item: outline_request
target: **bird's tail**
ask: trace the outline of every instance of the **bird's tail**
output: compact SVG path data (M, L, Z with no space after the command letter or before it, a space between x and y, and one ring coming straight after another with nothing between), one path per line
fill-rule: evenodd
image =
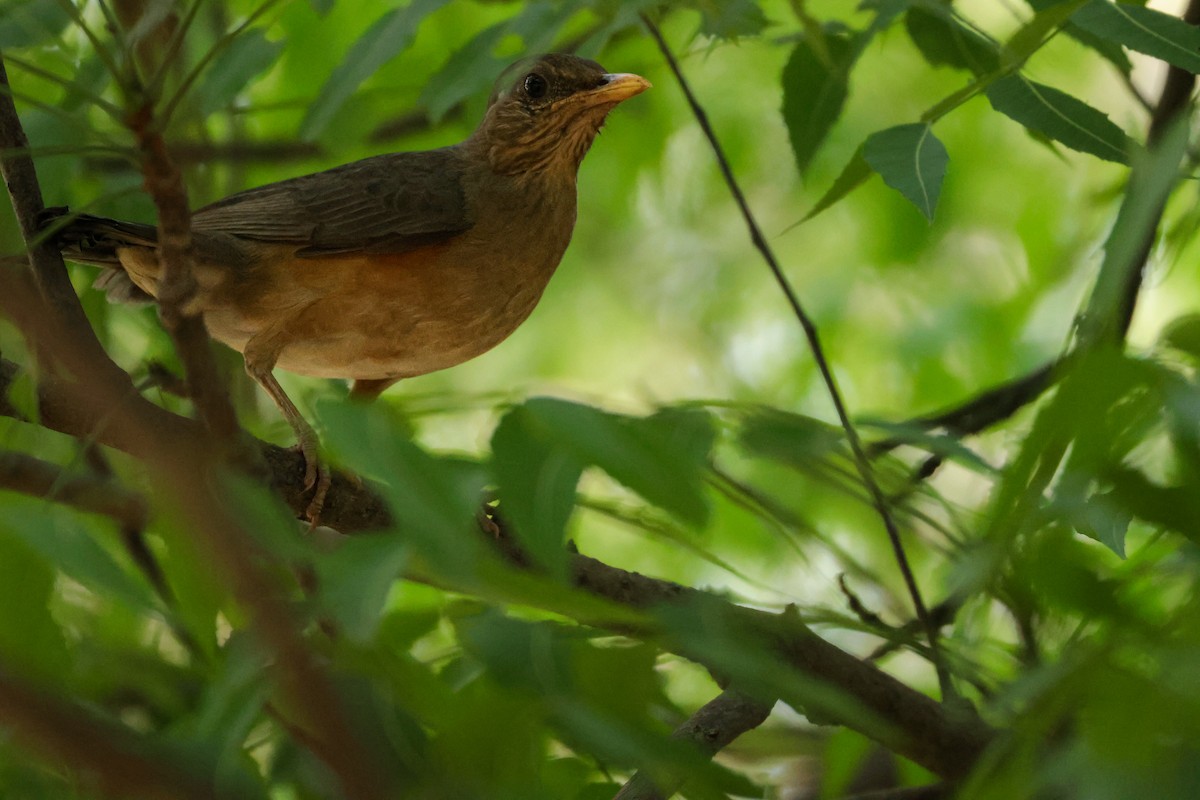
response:
M59 248L65 258L80 263L102 267L102 271L93 284L96 288L103 290L111 302L139 303L152 302L153 297L135 285L123 268L117 253L119 247L157 247L157 229L152 225L120 221L86 214L72 215L65 206L45 209L40 219L41 228Z

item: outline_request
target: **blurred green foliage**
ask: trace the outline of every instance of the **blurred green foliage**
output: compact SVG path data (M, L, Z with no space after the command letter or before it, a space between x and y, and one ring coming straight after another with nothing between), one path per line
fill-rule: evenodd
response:
M927 604L951 610L941 645L957 688L1004 736L961 790L961 797L1191 798L1200 794L1200 615L1200 410L1196 191L1191 109L1147 151L1148 121L1167 64L1195 71L1200 32L1143 4L1051 0L1011 3L874 0L495 2L128 2L1 0L0 43L48 204L130 219L153 219L120 110L133 63L171 116L166 134L197 206L235 191L385 151L440 147L470 133L503 66L532 52L566 48L652 80L655 89L618 109L581 169L579 219L572 245L536 314L502 346L462 367L404 382L367 410L345 403L342 383L279 376L319 428L330 459L378 485L397 519L397 531L349 539L330 551L305 535L266 488L231 482L227 493L277 564L310 564L318 589L288 598L345 702L352 726L413 798L611 798L635 768L685 770L685 797L829 797L866 787L875 746L859 732L822 726L825 711L854 705L834 687L815 687L700 613L632 611L570 589L565 541L604 561L773 610L793 604L820 635L863 657L890 641L880 665L922 692L938 689L896 562L797 323L752 245L707 143L639 15L657 19L719 136L757 219L812 317L863 437L902 443L872 458ZM266 648L174 508L156 498L136 460L112 453L117 480L149 495L147 542L168 590L155 590L112 521L6 491L0 497L0 670L79 704L233 797L328 798L340 792L330 772L287 726ZM659 645L682 641L739 680L814 714L816 725L784 708L710 765L666 735L720 689L703 670ZM151 362L180 366L152 308L108 307L85 267L70 267L86 311L113 358L140 380ZM977 436L922 426L919 418L1066 354L1054 390ZM101 791L60 763L30 760L17 735L0 741L0 795L25 798L94 797ZM89 475L86 445L27 421L0 417L2 446ZM537 571L500 564L475 531L479 497L492 490ZM226 350L220 353L243 423L257 436L287 443L287 428ZM1148 237L1155 237L1125 347L1120 308ZM931 780L913 764L888 757L882 786ZM0 323L0 351L25 366L31 362L15 329ZM22 249L10 209L0 209L0 252ZM9 399L33 411L27 376ZM188 403L151 390L168 409L187 412ZM940 460L931 477L916 472L930 455ZM663 640L630 634L647 623Z

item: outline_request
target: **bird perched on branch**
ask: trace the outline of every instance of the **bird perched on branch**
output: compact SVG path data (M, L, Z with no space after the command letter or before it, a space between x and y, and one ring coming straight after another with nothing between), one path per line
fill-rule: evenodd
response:
M306 462L305 486L316 489L308 517L318 517L330 477L318 464L316 435L271 373L276 366L302 375L354 379L352 395L372 399L396 381L456 365L487 351L509 336L530 315L569 243L576 218L576 172L608 112L651 85L638 75L608 73L597 62L563 54L551 54L513 65L518 77L495 94L478 129L462 143L430 151L388 154L241 192L196 211L191 218L197 291L187 311L202 314L211 336L243 353L247 372L268 392L294 430ZM95 283L117 301L154 300L160 272L156 228L151 225L81 215L58 220L57 240L68 259L107 268Z

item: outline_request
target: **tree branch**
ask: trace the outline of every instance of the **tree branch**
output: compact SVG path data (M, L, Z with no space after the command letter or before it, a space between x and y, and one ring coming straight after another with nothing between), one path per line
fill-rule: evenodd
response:
M214 786L210 776L203 776L190 761L173 755L158 743L114 722L102 719L81 707L44 692L17 678L0 664L0 723L15 744L66 772L85 787L98 789L102 796L140 798L147 800L218 800L235 796Z
M153 113L153 106L147 101L128 116L127 125L136 138L141 156L146 189L155 204L158 220L158 255L160 270L156 298L160 316L184 365L188 393L203 423L222 440L232 440L240 431L236 416L213 357L210 340L200 312L191 307L198 289L193 273L194 254L190 223L190 209L186 189L180 172L171 159Z
M76 380L40 380L40 396L53 395L63 406L48 409L50 418L87 422L83 430L109 433L132 448L146 464L161 493L178 509L197 545L202 548L228 583L237 601L245 606L256 633L275 655L276 678L294 724L304 728L319 748L314 750L338 778L347 796L353 800L371 800L392 796L391 774L355 736L338 695L314 651L305 645L273 572L253 544L253 537L219 492L221 453L196 425L153 405L133 391L127 374L115 367L101 348L101 358L93 358L67 320L77 319L72 313L52 313L24 269L0 268L0 311L10 318L33 348L66 365ZM8 179L22 231L36 231L36 220L27 215L39 213L42 204L35 174L30 170ZM24 138L18 117L4 115L0 104L0 139ZM73 293L61 303L81 308ZM121 378L112 379L114 368Z
M691 742L706 759L712 757L742 734L760 725L768 718L773 706L730 687L698 710L672 733L672 740ZM660 775L652 779L646 771L640 769L615 796L613 800L663 800L672 796L685 781L687 776L675 774Z
M25 454L13 452L0 452L0 488L59 502L86 512L108 516L124 529L137 530L144 528L148 514L145 502L141 496L129 491L114 481L82 475L69 475L59 466Z
M779 615L739 606L701 591L622 570L580 554L572 554L570 565L573 584L589 593L642 610L674 606L703 609L707 623L735 631L746 638L746 643L776 655L784 664L853 698L884 724L881 728L863 724L861 718L837 720L943 777L953 779L965 776L993 737L995 732L972 712L955 710L958 704L944 706L814 634L793 612ZM668 638L659 645L720 673L722 666L705 653L684 642Z

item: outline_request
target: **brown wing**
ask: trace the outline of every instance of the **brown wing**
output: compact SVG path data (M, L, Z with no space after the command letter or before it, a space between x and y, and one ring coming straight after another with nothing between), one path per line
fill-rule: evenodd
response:
M198 210L192 217L195 231L220 233L257 241L297 244L300 257L360 252L399 253L446 240L469 229L472 225L462 187L462 161L456 147L430 151L376 156L322 172L291 179L236 194Z

